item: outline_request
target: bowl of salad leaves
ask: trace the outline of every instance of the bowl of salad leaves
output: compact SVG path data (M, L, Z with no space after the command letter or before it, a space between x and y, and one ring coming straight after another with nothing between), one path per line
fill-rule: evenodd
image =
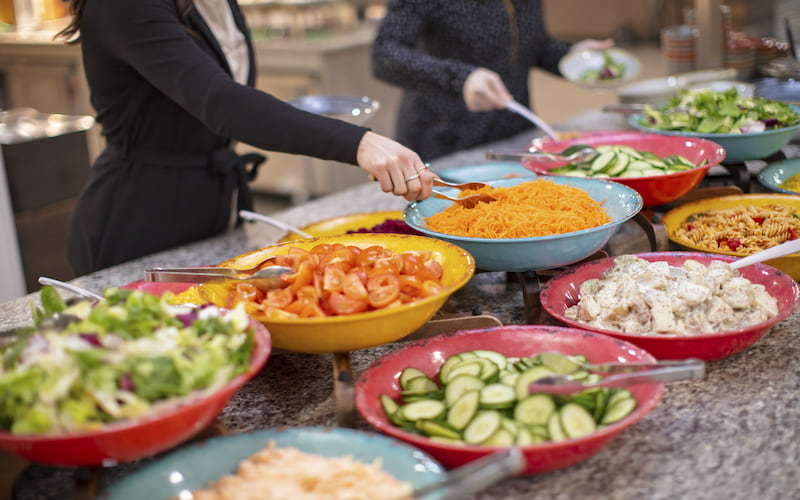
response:
M33 326L20 330L0 345L0 447L31 462L59 466L106 466L140 459L168 450L197 435L212 422L236 391L262 369L271 352L271 338L265 327L248 317L243 307L226 310L213 306L193 307L172 305L167 294L160 298L140 290L111 288L104 290L104 299L95 303L85 299L67 305L50 285L41 289L41 305L34 308Z
M559 70L564 77L570 81L579 85L592 88L600 87L605 88L619 86L635 78L639 73L641 65L639 59L629 52L618 48L612 48L604 50L585 50L570 52L559 61Z
M660 107L646 106L644 113L631 115L628 119L629 125L641 131L662 134L704 138L716 142L726 150L725 163L736 163L767 158L781 150L800 129L800 107L759 97L742 97L734 87L724 91L716 91L708 89L690 89L681 91L665 105Z

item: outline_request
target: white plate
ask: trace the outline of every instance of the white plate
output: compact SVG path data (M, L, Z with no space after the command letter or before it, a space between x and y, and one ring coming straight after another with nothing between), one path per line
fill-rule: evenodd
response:
M621 103L632 103L651 104L658 105L667 103L679 90L688 86L688 82L680 77L676 76L670 76L662 78L657 78L642 80L620 87L618 91L618 97Z
M703 89L707 89L716 92L723 92L735 87L739 95L744 98L751 98L754 94L755 85L753 84L738 81L726 80L717 80L715 81L702 82L690 85L689 88L694 90Z
M622 85L636 77L640 73L641 64L637 57L627 51L616 48L610 48L605 50L587 50L571 52L564 56L559 63L559 70L565 78L581 86L592 88L610 88ZM607 80L586 81L581 79L587 71L601 69L604 64L603 52L607 52L614 61L623 65L625 69L623 75L619 78Z

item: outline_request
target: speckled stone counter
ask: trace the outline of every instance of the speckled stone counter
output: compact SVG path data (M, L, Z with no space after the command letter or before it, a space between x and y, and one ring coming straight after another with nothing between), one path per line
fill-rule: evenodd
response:
M473 497L480 500L548 498L557 499L777 499L800 498L800 335L800 313L794 313L744 353L708 365L704 379L669 384L660 404L640 422L623 432L597 455L578 465L552 473L506 480ZM335 425L331 355L275 353L264 369L231 400L218 419L233 432L280 426ZM155 255L77 279L72 282L95 291L140 280L146 267L212 264L253 249L273 244L283 232L262 224L252 224L213 239ZM495 316L505 324L525 323L520 286L503 273L479 273L447 303L450 310L470 313L476 308ZM404 201L381 193L373 182L274 214L284 222L300 225L343 214L403 208ZM17 498L64 499L77 470L31 466L20 475L16 487ZM30 302L37 298L35 294L0 305L0 330L28 323ZM396 346L390 345L352 353L353 370L356 375L373 360ZM433 165L437 169L482 162L485 149L452 156ZM648 251L646 240L630 229L614 238L628 251ZM137 463L106 470L105 478L109 482L136 469ZM502 146L524 146L531 138L520 136ZM593 128L589 118L583 117L584 127L566 126L561 129ZM367 423L358 419L357 428L368 429Z

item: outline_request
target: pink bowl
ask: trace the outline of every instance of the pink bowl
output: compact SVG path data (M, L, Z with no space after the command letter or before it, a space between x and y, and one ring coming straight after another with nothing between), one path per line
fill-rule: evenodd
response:
M508 356L527 356L546 351L558 351L569 354L584 354L592 363L608 361L654 361L653 357L641 349L624 341L582 330L554 326L520 325L461 331L409 343L373 362L356 380L356 408L367 422L381 432L411 444L425 451L447 467L457 467L498 450L493 447L438 443L420 435L405 431L388 422L379 400L382 393L398 400L400 392L399 375L405 367L414 366L429 376L434 376L445 359L450 355L477 349L491 349ZM629 388L638 402L636 410L629 416L613 424L606 426L587 436L521 447L527 463L523 474L547 472L577 464L595 454L621 432L641 419L654 408L661 399L664 389L664 384L642 384Z
M695 164L707 161L706 165L685 171L656 176L617 178L607 178L609 180L623 184L635 190L642 196L644 206L656 206L668 203L688 193L703 179L710 168L724 160L726 154L723 147L711 141L705 139L626 131L607 131L601 134L591 133L567 140L555 141L541 141L535 145L537 151L560 152L573 145L584 144L592 146L605 145L625 145L641 151L649 151L661 157L677 154L684 156ZM524 159L520 161L524 167L538 174L557 176L562 174L551 173L551 169L565 165L567 162L539 162L533 159Z
M164 408L144 417L127 422L113 423L105 426L100 430L61 435L41 435L0 433L0 447L29 461L42 464L62 466L107 466L135 460L154 455L183 443L203 430L216 418L232 396L241 387L263 368L271 353L271 339L265 327L257 322L251 321L255 334L255 344L248 370L230 381L222 387L210 394L193 397L183 402Z
M788 275L772 267L762 264L755 264L739 269L740 274L752 282L764 285L767 291L778 300L779 312L777 316L768 321L744 329L690 336L672 335L644 335L630 334L593 327L568 318L564 314L567 308L576 304L579 299L579 286L586 280L601 277L603 272L611 267L614 257L609 257L589 262L557 274L542 286L540 296L541 305L551 316L571 326L612 336L638 346L660 359L676 359L697 358L708 361L718 360L744 351L765 334L770 328L790 315L800 305L800 286ZM713 260L734 261L737 257L696 252L654 252L635 254L639 257L651 261L666 261L675 266L680 266L686 259L693 259L706 265Z

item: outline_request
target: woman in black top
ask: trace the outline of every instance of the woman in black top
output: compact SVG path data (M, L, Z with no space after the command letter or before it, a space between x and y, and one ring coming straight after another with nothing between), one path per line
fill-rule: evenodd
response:
M262 149L305 155L357 165L378 179L381 189L414 201L430 196L433 176L414 152L389 139L358 126L303 111L252 87L255 80L254 54L248 30L236 0L199 0L196 8L192 0L70 0L71 24L59 35L72 42L79 38L92 104L107 144L93 166L90 180L74 210L67 252L75 271L81 275L148 254L222 233L229 226L232 208L253 209L248 185L263 157L251 154L240 157L232 151L232 141L240 141Z
M610 48L612 41L584 40L573 45L554 39L546 32L540 0L391 0L373 47L372 63L375 76L404 89L397 122L397 139L417 152L426 161L459 150L512 136L531 127L527 120L502 108L513 98L527 107L530 102L528 84L530 68L540 68L558 75L558 61L570 50Z

